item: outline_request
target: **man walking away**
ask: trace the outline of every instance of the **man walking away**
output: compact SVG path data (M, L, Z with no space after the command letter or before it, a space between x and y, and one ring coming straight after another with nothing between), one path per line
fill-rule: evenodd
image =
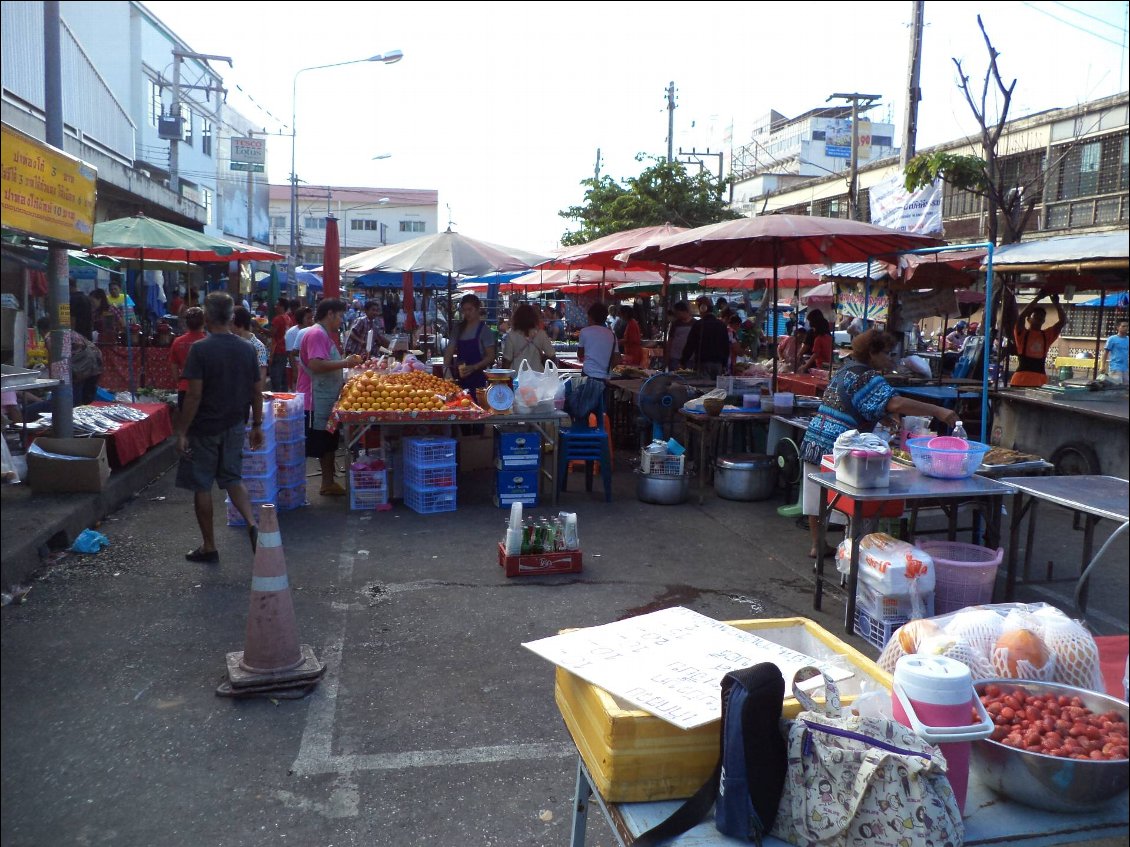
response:
M272 342L270 368L271 389L276 392L285 392L287 388L287 377L286 370L287 358L285 342L285 334L292 324L292 320L287 313L288 303L286 299L280 297L275 305L275 315L271 322L272 332Z
M233 504L247 522L253 551L256 545L257 532L249 498L242 481L242 449L249 408L252 414L251 449L256 450L262 446L263 385L254 348L231 331L234 303L230 295L213 291L205 300L205 320L209 335L191 345L182 376L187 380L187 390L176 428L177 444L181 456L175 485L194 492L194 504L203 544L184 556L189 562L218 563L219 557L214 538L212 487L213 483L226 490Z
M689 333L681 358L681 364L685 369L693 359L696 371L703 373L712 378L716 378L726 370L730 356L730 340L727 328L713 313L713 307L708 296L702 295L697 298L696 302L701 318L694 323Z

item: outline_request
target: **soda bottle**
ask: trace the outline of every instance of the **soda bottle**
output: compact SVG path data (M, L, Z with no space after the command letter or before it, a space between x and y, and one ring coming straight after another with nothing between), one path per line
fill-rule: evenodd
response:
M965 428L961 420L957 420L952 431L952 435L955 437L968 440L968 436Z
M532 523L528 522L523 525L521 552L522 555L528 555L532 553L533 539L533 528Z
M554 522L546 521L545 532L543 547L543 552L551 553L556 550L556 527Z

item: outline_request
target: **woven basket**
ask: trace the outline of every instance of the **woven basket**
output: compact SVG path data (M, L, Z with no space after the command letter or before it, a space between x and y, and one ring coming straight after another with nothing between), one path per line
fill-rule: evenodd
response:
M703 407L706 413L711 416L716 416L720 415L725 405L725 398L708 398L703 401Z

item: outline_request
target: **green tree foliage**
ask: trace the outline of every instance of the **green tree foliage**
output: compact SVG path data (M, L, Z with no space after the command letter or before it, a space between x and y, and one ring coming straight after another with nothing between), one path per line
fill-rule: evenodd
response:
M984 195L988 181L985 161L978 156L960 155L940 151L917 155L908 162L905 172L905 186L908 191L912 192L930 185L938 178L957 188Z
M560 242L565 246L582 244L609 234L635 228L668 224L690 228L741 217L727 207L723 197L723 185L704 170L694 176L688 173L683 163L657 159L636 177L623 179L618 182L607 176L583 180L585 195L583 204L558 212L562 218L579 222L581 228L564 233ZM641 163L647 158L641 153L635 159Z

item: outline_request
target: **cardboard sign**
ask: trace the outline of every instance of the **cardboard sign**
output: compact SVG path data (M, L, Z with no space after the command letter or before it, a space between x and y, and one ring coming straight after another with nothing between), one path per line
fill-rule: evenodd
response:
M836 681L852 676L851 671L814 658L679 606L629 619L525 643L524 647L641 709L682 729L691 729L721 718L720 681L728 672L768 661L779 667L788 687L796 671L807 665L819 667Z

